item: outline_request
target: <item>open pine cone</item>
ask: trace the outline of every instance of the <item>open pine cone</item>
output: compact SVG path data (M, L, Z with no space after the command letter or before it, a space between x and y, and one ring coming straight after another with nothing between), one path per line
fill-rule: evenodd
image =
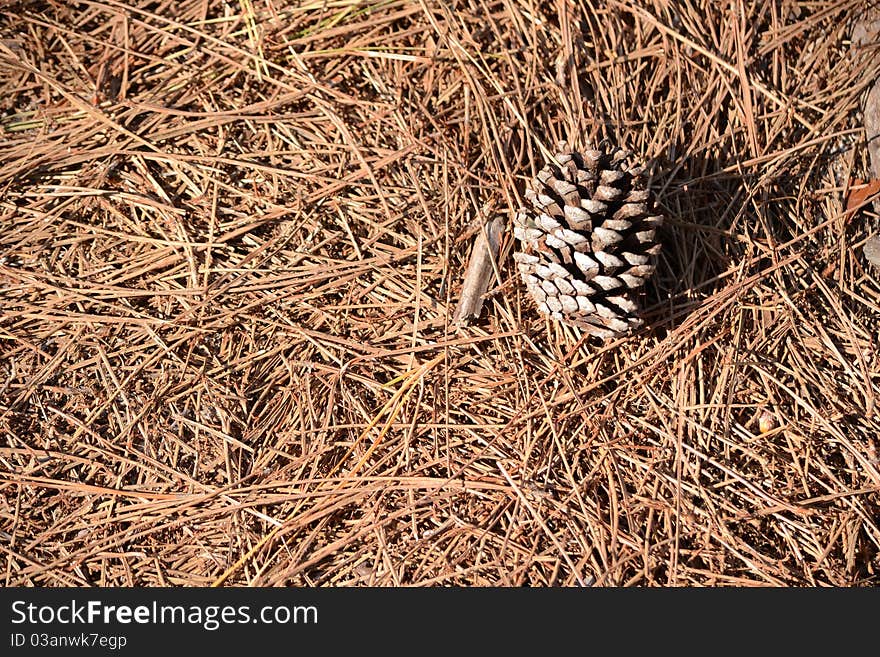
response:
M617 148L611 151L589 150L581 154L573 151L562 141L555 156L557 163L548 163L526 187L525 197L530 207L520 209L514 219L514 235L521 243L522 251L513 254L521 276L541 312L602 338L615 337L641 325L635 292L655 270L654 260L661 247L656 240L656 231L664 219L655 211L652 193L646 188L642 168L629 163L630 153Z

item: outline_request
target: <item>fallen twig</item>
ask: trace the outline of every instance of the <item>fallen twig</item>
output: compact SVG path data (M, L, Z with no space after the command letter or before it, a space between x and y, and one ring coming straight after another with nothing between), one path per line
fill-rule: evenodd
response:
M474 241L462 288L460 299L453 316L453 320L457 325L466 324L478 318L484 301L483 295L486 293L492 273L497 271L497 262L500 246L500 238L506 224L501 217L496 216L484 224Z

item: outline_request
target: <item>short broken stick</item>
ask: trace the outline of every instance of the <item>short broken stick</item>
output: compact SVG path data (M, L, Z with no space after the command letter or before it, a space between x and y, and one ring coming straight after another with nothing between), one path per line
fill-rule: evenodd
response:
M460 325L466 324L479 317L487 290L492 276L497 270L497 262L500 249L501 236L505 227L505 221L497 216L483 225L476 237L471 251L459 301L453 315L453 323Z

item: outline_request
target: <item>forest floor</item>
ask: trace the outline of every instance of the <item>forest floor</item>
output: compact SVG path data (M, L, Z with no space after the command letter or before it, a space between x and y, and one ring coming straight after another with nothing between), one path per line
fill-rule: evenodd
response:
M880 279L861 250L878 223L861 107L880 70L880 50L850 40L865 0L774 2L527 0L83 0L0 2L0 561L4 586L362 585L857 586L880 584ZM579 148L605 140L632 150L646 163L665 222L657 271L644 293L645 325L632 335L602 342L540 316L516 274L510 218L529 179L563 138ZM499 215L506 221L497 273L479 319L462 327L452 321L471 245L482 223Z

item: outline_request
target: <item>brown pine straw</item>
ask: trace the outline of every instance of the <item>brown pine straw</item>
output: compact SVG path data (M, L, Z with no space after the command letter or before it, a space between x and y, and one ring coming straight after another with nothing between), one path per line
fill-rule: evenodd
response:
M678 2L323 0L124 2L41 2L4 2L0 8L0 548L5 586L383 585L876 586L880 569L880 281L860 250L879 222L869 199L847 211L847 199L870 181L860 106L880 70L878 47L849 42L864 2ZM657 275L645 290L646 328L605 344L540 318L515 274L508 231L478 321L463 327L451 322L472 242L489 207L505 219L519 206L522 187L562 138L579 148L606 138L644 157L667 222Z

